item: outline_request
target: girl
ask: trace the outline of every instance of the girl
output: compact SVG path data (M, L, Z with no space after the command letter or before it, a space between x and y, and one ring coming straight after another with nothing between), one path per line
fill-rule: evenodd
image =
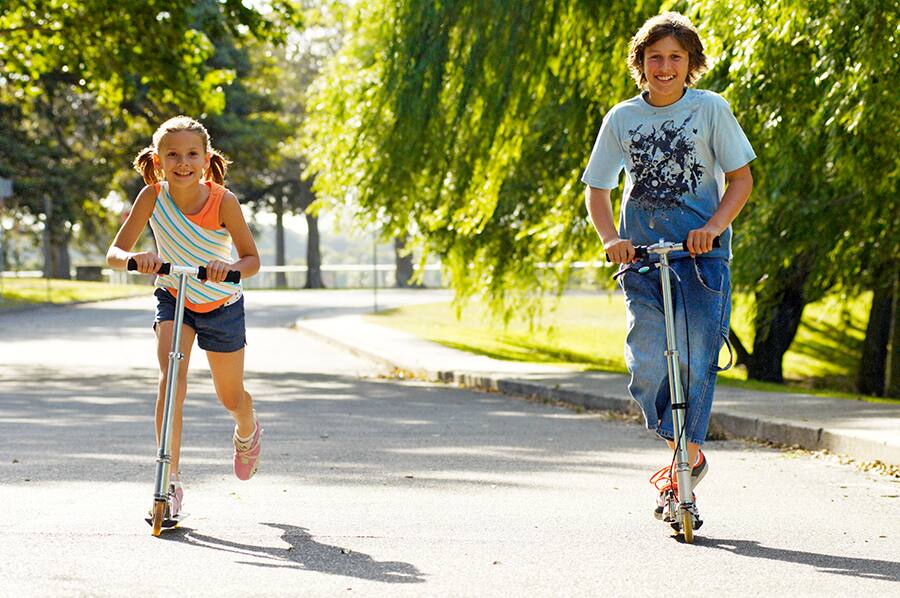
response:
M674 293L676 329L688 404L685 424L694 487L706 473L709 465L700 449L706 437L713 396L719 351L729 328L730 304L731 225L752 192L752 179L749 164L756 156L725 100L716 93L689 88L707 66L700 39L689 19L670 11L648 20L631 40L628 65L642 93L615 106L606 114L583 177L588 211L610 260L623 265L620 279L625 295L628 331L624 356L632 377L628 389L643 411L646 423L674 449L671 401L669 395L667 364L663 356L666 344L659 273L655 268L645 275L625 268L635 259L634 245L648 245L663 239L672 242L686 241L687 252L669 254L681 292ZM659 491L655 515L666 520L664 496L672 484L670 468L664 467L650 479ZM618 177L624 167L626 174L618 231L614 224L609 191L618 187ZM721 247L713 248L714 238L721 237ZM689 330L690 348L684 331ZM690 368L684 361L690 355ZM702 523L697 516L695 528Z
M236 197L223 186L228 161L210 145L209 135L202 124L183 115L164 122L154 133L152 145L141 151L133 162L146 183L107 253L107 264L123 270L131 257L135 260L139 273L156 273L163 262L185 265L206 265L208 279L204 282L188 278L180 351L184 356L178 375L173 425L170 497L170 516L179 515L183 499L179 468L183 405L186 394L188 364L195 337L206 353L218 398L234 419L234 473L240 480L247 480L255 474L259 465L261 431L251 397L243 387L245 325L241 285L223 282L229 270L239 270L242 278L254 275L260 267L258 252ZM153 327L156 333L160 376L156 409L156 432L159 445L167 376L168 354L171 349L177 281L173 274L156 277L157 308ZM131 252L148 221L153 231L159 252ZM235 248L239 259L231 263Z

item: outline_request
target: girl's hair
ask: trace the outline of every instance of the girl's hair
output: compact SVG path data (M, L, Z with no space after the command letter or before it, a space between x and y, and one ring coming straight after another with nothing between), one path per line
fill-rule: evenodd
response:
M151 185L156 183L164 178L163 172L155 167L153 160L153 155L158 153L159 143L166 134L187 131L195 133L203 139L204 150L211 154L209 167L204 174L204 179L212 181L220 185L224 184L227 167L231 162L220 152L211 146L209 135L205 127L199 122L187 116L177 116L166 121L154 132L151 145L141 150L134 160L133 164L135 169L142 175L146 184Z
M672 36L689 54L688 74L686 80L687 85L692 84L707 68L707 58L703 50L703 45L695 28L688 18L678 12L665 12L647 20L631 40L628 58L628 65L633 78L642 90L647 83L643 65L645 48L666 37Z

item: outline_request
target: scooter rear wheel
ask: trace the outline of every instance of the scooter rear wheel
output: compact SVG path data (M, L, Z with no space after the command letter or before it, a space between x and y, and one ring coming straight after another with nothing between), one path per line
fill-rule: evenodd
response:
M692 544L694 539L693 534L693 514L687 509L682 509L682 531L685 543Z
M154 501L151 517L152 535L156 537L160 535L166 507L166 501Z

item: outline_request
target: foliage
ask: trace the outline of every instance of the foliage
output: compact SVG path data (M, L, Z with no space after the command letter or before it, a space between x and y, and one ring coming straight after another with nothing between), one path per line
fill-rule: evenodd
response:
M223 101L221 85L229 80L231 75L227 70L211 68L206 64L214 49L209 37L228 33L239 38L283 39L284 31L280 22L296 23L299 17L291 2L280 0L272 1L273 17L267 18L240 0L205 0L190 3L160 0L7 0L0 11L0 67L3 84L13 86L17 100L37 96L43 92L42 78L48 73L58 73L70 83L95 96L104 108L142 115L152 121L161 120L175 106L192 113L221 110Z
M270 2L267 16L237 0L203 0L199 2L78 0L7 0L0 9L0 147L0 176L12 176L15 187L12 209L40 217L50 234L49 254L65 250L73 228L89 233L110 219L98 200L109 192L115 173L129 167L127 158L147 143L147 136L160 121L179 112L198 116L223 110L226 86L235 73L225 60L214 61L215 48L211 40L224 37L249 43L257 39L274 42L284 39L286 28L299 22L299 14L288 1ZM59 270L59 276L67 275L67 253ZM121 179L128 188L135 177Z
M872 286L886 269L892 275L900 255L896 131L900 129L900 97L893 88L900 68L900 0L777 0L631 2L568 0L410 2L406 0L383 0L349 9L347 41L319 81L308 129L310 154L320 190L379 222L391 236L407 232L443 259L459 299L481 291L506 318L523 306L521 298L564 288L572 261L596 258L600 246L585 218L578 179L603 113L635 92L625 67L628 40L645 18L667 7L690 14L715 62L699 85L721 92L730 101L760 157L752 166L756 182L753 198L737 223L735 283L757 296L753 375L779 378L781 354L789 346L805 304L838 287L851 295ZM539 303L525 301L524 308L532 314Z
M900 99L894 86L900 72L900 4L897 0L789 1L766 3L744 0L727 4L707 0L693 3L704 37L713 41L711 51L720 58L704 82L723 90L748 130L760 157L752 166L757 183L753 198L742 216L737 241L736 279L742 286L764 293L769 278L791 265L800 264L809 274L804 283L806 299L814 300L838 284L851 293L869 287L884 267L900 259L900 202L896 199L900 181L900 163L896 151L896 131L900 130Z
M313 95L308 150L312 166L318 174L317 188L334 198L356 204L360 210L378 220L387 236L399 236L408 231L427 250L438 253L452 275L454 287L462 297L481 291L509 316L518 304L506 293L517 290L519 297L563 288L571 262L597 253L596 237L585 217L578 180L603 113L617 101L636 92L625 65L628 37L658 6L657 2L517 1L453 1L434 3L380 1L358 5L349 22L345 45L328 66ZM559 265L559 270L539 267L549 261Z

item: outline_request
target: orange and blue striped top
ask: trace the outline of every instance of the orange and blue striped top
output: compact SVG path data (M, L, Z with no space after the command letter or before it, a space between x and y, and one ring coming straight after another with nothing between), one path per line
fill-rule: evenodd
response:
M188 266L205 266L211 259L232 262L237 258L230 234L221 223L219 213L222 200L227 189L211 181L204 182L210 189L209 197L200 211L195 214L184 214L176 205L168 190L168 183L164 181L155 185L157 194L155 206L150 221L160 258L165 262ZM187 277L185 306L195 312L207 312L238 298L242 291L241 283L224 283L202 282L193 277ZM154 285L167 289L173 296L177 295L177 275L158 275Z

